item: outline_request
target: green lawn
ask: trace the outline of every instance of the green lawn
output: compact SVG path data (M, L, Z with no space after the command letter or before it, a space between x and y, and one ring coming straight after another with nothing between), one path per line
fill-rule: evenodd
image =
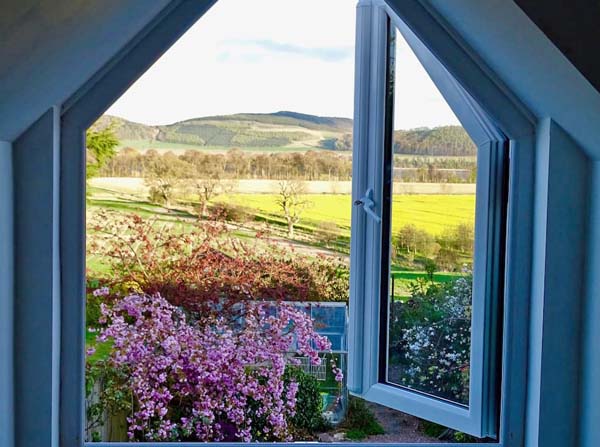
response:
M411 271L397 270L392 266L391 276L393 280L393 286L394 288L393 293L395 300L404 300L410 296L410 284L419 279L428 279L428 276L426 272ZM437 283L444 283L449 282L458 278L463 275L461 273L449 272L444 272L440 273L435 273L432 280ZM393 287L391 283L389 287Z
M391 276L396 280L409 281L414 281L418 279L427 279L428 277L427 272L408 271L394 270L392 266ZM449 272L444 272L442 273L434 273L433 278L434 282L442 283L449 282L463 275L461 273Z
M96 343L96 337L98 333L89 332L89 330L86 330L86 349L89 348L94 347L96 351L92 355L87 357L87 360L92 364L100 360L103 360L107 358L111 351L112 346L112 342L108 341L101 343Z
M393 200L392 216L393 232L405 225L412 224L437 236L446 228L455 226L461 223L474 223L475 195L394 195ZM351 196L347 194L312 194L306 196L312 204L304 211L301 224L315 226L322 222L334 222L347 236L350 227L351 205ZM229 194L218 197L217 201L239 205L253 209L263 214L273 216L280 216L280 211L276 201L278 196L274 194Z

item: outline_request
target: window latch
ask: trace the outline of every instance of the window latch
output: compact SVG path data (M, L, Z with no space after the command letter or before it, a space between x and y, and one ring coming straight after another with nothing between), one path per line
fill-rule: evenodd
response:
M363 197L354 201L354 205L358 206L362 205L364 211L377 223L381 223L381 217L377 215L374 211L375 202L373 200L373 189L369 188Z

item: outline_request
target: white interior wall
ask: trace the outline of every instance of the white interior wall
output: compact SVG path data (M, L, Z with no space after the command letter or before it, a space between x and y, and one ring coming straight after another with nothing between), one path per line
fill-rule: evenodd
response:
M59 109L53 106L45 113L13 143L14 199L14 284L15 291L14 312L14 389L15 395L13 411L15 444L20 447L58 447L59 401L60 319L60 267L58 231L59 227Z
M13 289L13 208L12 167L12 145L8 142L0 141L0 445L9 447L13 446L13 428L14 424L13 415L13 300L14 296Z
M600 333L600 297L599 293L600 287L600 161L595 161L592 165L589 226L590 234L588 245L588 262L586 274L586 292L585 303L582 315L583 319L583 351L581 399L582 414L580 430L581 447L595 447L600 445L600 432L598 425L600 418L600 351L599 347Z
M551 119L540 120L537 130L538 138L536 150L536 207L534 211L534 241L530 339L528 377L528 408L527 446L578 446L578 423L585 413L580 404L580 388L582 372L581 344L582 340L582 311L585 298L585 282L589 235L588 231L591 161L569 135Z
M444 2L433 2L450 19L454 16L456 26L462 30L474 48L495 57L489 61L490 66L502 73L507 84L521 94L523 100L540 116L557 117L560 124L590 155L598 151L598 122L597 92L589 90L577 73L560 64L553 64L554 56L552 48L545 48L539 52L553 68L541 76L539 72L545 67L532 67L514 70L514 60L538 65L540 57L531 57L531 46L518 45L519 41L539 44L539 40L523 35L532 30L527 25L528 19L516 13L517 20L512 20L510 15L501 16L497 13L513 4L497 0L475 3L465 0L458 0L450 5ZM600 303L596 292L600 282L600 161L593 164L591 193L585 196L569 195L569 176L576 180L580 173L560 163L555 166L556 172L564 171L564 175L549 181L547 203L550 207L571 202L575 205L585 204L588 198L591 204L589 219L590 237L587 243L588 264L583 263L583 269L587 274L585 305L581 317L585 323L582 346L562 334L559 326L540 327L540 336L546 336L545 330L556 332L545 339L562 338L576 351L582 350L584 366L581 383L580 418L575 420L575 425L581 424L579 435L583 447L600 445L597 423L600 418L600 352L596 346L600 332ZM13 289L13 205L11 144L0 142L0 413L0 446L11 446L13 420L12 391L10 384L12 379ZM552 252L553 270L549 269L545 257L540 260L545 280L566 278L559 265L569 264L570 247ZM544 347L539 339L537 363L541 368L544 357L551 364L557 365L554 371L562 372L565 365L552 360L552 346ZM569 392L548 382L541 389L560 396ZM14 113L15 119L25 118L19 124L22 128L35 113L33 109L24 114ZM50 362L38 358L38 363L29 367L30 373L38 365L43 366L38 371L44 372ZM26 264L39 265L48 256L25 261L22 271L27 273ZM31 406L39 396L30 391L19 397L29 397ZM560 74L556 67L564 68L566 74L561 82L552 83ZM518 32L513 35L506 33L506 26L512 22ZM57 329L51 327L53 321L45 321L45 330L51 334ZM542 290L552 290L552 282L538 283ZM566 304L573 303L568 290L562 297ZM21 186L28 185L32 177L22 175ZM561 237L560 225L553 230L557 240ZM548 248L544 234L539 233L541 244ZM560 308L556 308L551 318L561 315ZM23 427L24 431L35 431L35 427ZM555 303L560 304L561 295L557 293ZM54 286L54 279L46 278L46 282ZM495 16L498 20L490 22L487 18ZM557 214L554 222L560 222L561 217ZM553 409L549 404L546 412L551 413ZM550 309L538 308L542 314ZM564 215L568 221L571 217L566 211ZM528 47L529 53L520 55ZM532 384L543 379L532 379ZM556 430L568 428L557 426ZM49 240L54 235L46 234ZM571 227L573 233L579 229ZM41 421L34 417L34 423ZM543 77L544 83L537 82Z

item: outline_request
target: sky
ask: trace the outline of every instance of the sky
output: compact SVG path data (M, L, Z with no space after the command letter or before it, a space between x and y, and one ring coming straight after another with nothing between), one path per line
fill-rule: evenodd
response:
M324 116L353 117L355 11L357 0L220 0L127 91L106 113L146 124L167 124L195 117L239 113L268 113L285 110ZM456 124L457 120L445 103L406 44L402 41L397 44L397 70L396 97L395 128L400 129Z

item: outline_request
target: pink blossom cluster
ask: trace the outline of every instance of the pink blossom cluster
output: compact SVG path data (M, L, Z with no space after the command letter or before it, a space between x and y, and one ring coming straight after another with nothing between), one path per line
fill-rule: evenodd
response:
M330 341L315 332L311 318L299 309L287 304L271 304L244 302L243 317L234 321L218 318L200 323L193 321L179 308L173 306L160 296L132 295L119 300L111 307L102 304L100 322L105 325L98 337L98 341L113 340L113 349L108 361L115 367L126 371L134 402L132 414L128 419L128 434L131 439L150 441L264 441L291 440L288 421L294 414L298 388L295 382L284 383L285 365L295 363L294 356L308 357L314 365L320 363L319 351L330 351ZM334 373L341 379L341 370Z

